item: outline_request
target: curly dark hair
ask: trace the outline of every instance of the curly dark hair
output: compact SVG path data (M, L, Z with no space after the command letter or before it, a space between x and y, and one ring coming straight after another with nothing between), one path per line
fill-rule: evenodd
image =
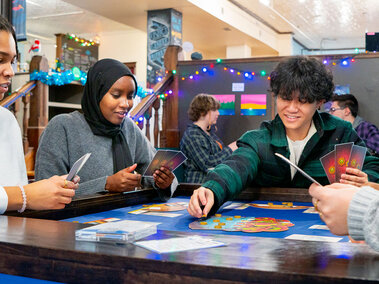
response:
M323 63L316 59L304 56L294 56L279 63L270 75L271 79L270 84L271 91L275 97L279 96L285 100L292 100L294 92L299 92L299 102L307 103L319 102L323 100L328 101L333 94L334 86L332 73L328 70L326 68Z
M352 115L352 116L356 117L358 113L358 111L359 105L357 100L354 95L350 94L343 94L341 95L333 95L331 99L332 102L336 101L340 108L344 108L348 107Z
M16 53L18 57L18 49L16 36L15 31L13 27L9 22L9 21L2 16L0 14L0 31L5 31L11 34L12 34L13 40L14 38L16 49Z
M211 95L207 94L197 94L193 99L190 104L188 111L188 115L190 120L195 122L195 121L199 120L200 117L205 115L211 110L218 110L220 107L220 102Z

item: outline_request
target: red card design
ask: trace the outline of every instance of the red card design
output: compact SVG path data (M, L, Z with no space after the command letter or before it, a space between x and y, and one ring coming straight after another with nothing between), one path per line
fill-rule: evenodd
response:
M336 182L340 182L341 176L341 175L346 173L346 168L349 164L349 161L352 148L354 143L350 142L351 143L347 143L335 145L336 165L336 171L335 178Z
M355 145L354 145L351 152L349 164L348 166L354 168L358 168L356 169L362 170L366 153L367 149L367 148L361 146Z
M334 150L320 158L321 163L325 172L330 183L331 184L335 182L335 174L336 168L335 157L335 150Z

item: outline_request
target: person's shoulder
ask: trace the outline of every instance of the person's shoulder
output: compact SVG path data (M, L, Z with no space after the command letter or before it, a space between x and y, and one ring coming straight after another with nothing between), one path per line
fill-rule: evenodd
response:
M76 127L80 124L86 123L84 116L84 115L77 111L73 111L75 112L64 114L60 114L53 117L49 122L47 128L51 128L59 126L70 127Z
M322 121L324 125L324 129L327 130L329 130L339 128L353 129L351 123L340 118L325 112L320 112L319 114Z
M250 130L246 132L242 135L240 139L243 140L251 140L249 139L255 140L256 143L260 141L262 141L266 142L272 137L272 133L274 126L274 122L272 121L263 121L259 129L256 129Z
M16 120L15 117L12 112L8 110L8 109L4 107L0 107L0 112L1 118L3 121L6 120Z

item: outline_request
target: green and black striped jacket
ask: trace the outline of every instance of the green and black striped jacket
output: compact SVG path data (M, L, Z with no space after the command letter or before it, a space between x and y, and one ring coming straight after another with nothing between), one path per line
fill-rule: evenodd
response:
M278 114L274 120L263 122L259 130L248 131L237 141L238 149L225 161L207 174L203 186L212 190L215 197L215 206L211 209L214 213L224 202L234 199L245 187L287 187L308 188L311 182L297 172L291 181L290 166L273 153L279 153L288 158L290 154L284 126ZM313 117L317 131L307 143L297 165L323 185L329 184L327 177L321 165L320 158L334 149L335 144L352 142L356 145L365 146L364 142L360 139L350 123L335 117L327 113L321 113L317 111ZM363 171L367 173L370 181L378 182L379 178L379 158L367 154L365 160Z

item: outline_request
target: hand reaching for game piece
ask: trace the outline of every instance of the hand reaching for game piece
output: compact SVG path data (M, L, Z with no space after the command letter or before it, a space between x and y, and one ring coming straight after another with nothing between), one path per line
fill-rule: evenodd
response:
M360 170L359 169L347 167L346 169L346 173L341 175L341 177L340 182L344 184L349 184L360 187L368 183L368 178L367 174Z
M187 210L189 214L195 217L200 218L204 215L207 216L214 204L214 194L210 189L203 187L201 187L195 190L194 190L193 194L191 197ZM204 207L202 211L201 206L205 206Z
M159 169L155 170L153 175L156 186L161 189L165 189L169 187L172 183L175 177L173 173L167 168L163 167L162 167Z
M141 187L141 175L139 174L134 174L134 170L136 169L137 165L138 164L135 164L118 172L111 176L108 176L106 181L105 188L107 190L111 192L120 192L131 191L135 190L136 187Z

